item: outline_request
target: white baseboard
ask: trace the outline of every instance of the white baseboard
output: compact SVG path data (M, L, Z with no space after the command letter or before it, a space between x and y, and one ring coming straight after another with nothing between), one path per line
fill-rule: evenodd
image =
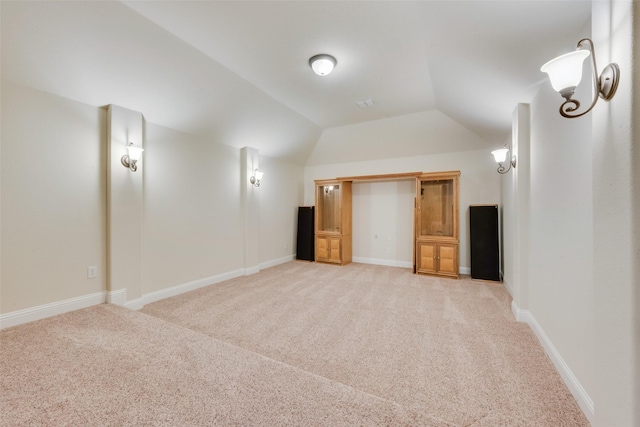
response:
M167 298L175 296L210 285L242 276L251 275L259 272L260 270L291 261L294 259L294 254L281 258L263 263L257 266L236 270L218 275L200 279L143 295L139 302L132 301L125 304L126 308L139 309L148 304Z
M527 310L523 310L518 307L514 300L512 300L511 307L512 312L515 318L518 322L528 323L529 325L529 320L531 316L530 312Z
M145 304L144 296L140 298L134 299L126 302L123 307L133 310L139 310L143 308Z
M108 291L107 294L107 300L106 298L107 303L116 305L125 306L127 300L126 295L126 289L119 289L121 290L113 291Z
M126 289L97 293L12 312L0 315L0 329L11 327L41 319L100 304L107 303L118 305L134 310L138 310L148 304L217 283L245 275L255 274L260 270L294 260L295 254L263 263L257 266L244 269L240 269L178 285L165 289L145 294L139 298L128 301Z
M263 269L291 261L295 258L292 254L291 255L263 263L257 266L241 269L209 277L178 285L165 289L145 294L140 299L126 302L123 306L136 310L142 308L144 305L175 296L207 286L242 276L251 275L257 273Z
M471 274L471 270L470 267L459 267L459 274L469 275Z
M512 301L511 308L515 318L520 322L526 323L530 326L567 386L579 405L581 409L590 423L594 424L594 404L592 400L555 347L552 342L543 329L529 310L520 309L514 301Z
M139 309L148 304L167 298L175 296L194 290L224 281L242 276L251 275L259 272L260 270L291 261L294 259L294 256L291 255L263 263L257 266L241 269L209 277L178 285L165 289L145 294L138 302L132 301L126 303L125 306L134 309Z
M240 269L234 271L196 280L157 291L145 294L143 296L140 300L141 305L139 308L143 306L157 301L175 296L220 282L245 275L245 269ZM133 309L133 307L129 307L129 301L125 306Z
M262 263L259 265L260 270L268 268L288 262L292 261L296 259L296 255L295 254L291 255L290 255L273 260Z
M356 263L362 263L367 264L389 266L394 267L409 268L413 268L412 262L394 260L384 259L378 259L359 257L353 257L352 261Z
M260 270L260 265L256 265L258 266L246 267L248 268L243 269L243 274L241 274L247 276L252 275L258 273Z
M16 311L0 315L0 329L6 328L42 319L104 303L106 302L107 298L106 292L99 292L91 294L77 297L57 302L50 303L26 309Z
M513 286L509 283L505 281L503 276L501 276L503 285L507 291L511 296L513 298L514 295L513 290ZM513 303L512 305L512 312L513 310ZM515 312L514 315L515 317Z

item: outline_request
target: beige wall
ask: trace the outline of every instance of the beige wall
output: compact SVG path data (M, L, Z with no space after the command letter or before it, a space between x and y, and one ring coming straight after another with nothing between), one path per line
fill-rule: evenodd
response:
M352 232L354 261L376 264L389 265L408 268L412 268L414 240L413 233L414 200L416 196L416 186L415 179L380 182L362 182L353 184L352 193L352 209L353 221Z
M577 121L563 119L555 110L560 98L553 90L541 91L532 108L532 120L538 124L532 131L532 168L537 173L532 177L531 202L531 221L532 233L531 282L539 285L531 288L531 304L532 310L543 326L553 324L558 334L559 349L574 367L574 371L587 391L592 395L593 385L593 357L586 357L593 345L593 264L584 262L593 258L593 194L592 185L591 123L590 116ZM564 311L568 305L572 306L571 315L568 319ZM558 123L553 133L549 132L549 123Z
M593 273L593 213L591 116L587 115L579 119L565 119L557 112L563 98L549 86L543 86L531 106L530 191L528 261L528 304L527 308L545 332L590 398L594 392L594 345L593 334L594 320Z
M106 110L89 106L3 81L2 86L2 127L1 131L2 153L1 227L2 231L1 312L5 313L106 290L106 220ZM87 279L87 266L98 266L98 278Z
M138 160L136 172L124 167L122 159L128 152L126 147L130 144L139 148L144 147L143 128L143 118L141 113L114 105L109 105L107 119L107 238L108 282L109 302L122 303L126 300L140 299L143 293L142 286L143 206L143 171L145 165L144 156Z
M640 120L640 3L632 1L593 1L592 16L592 32L596 50L598 66L603 67L610 62L617 62L621 71L621 80L615 97L609 102L599 102L594 109L592 118L593 146L592 156L593 180L594 256L593 260L595 315L594 319L596 388L594 397L596 410L596 426L640 426L640 228L638 222L640 215Z
M637 112L640 105L639 76L640 44L636 43L640 10L635 2L625 1L593 1L591 26L584 33L591 32L600 69L610 62L619 63L622 79L615 97L609 102L599 101L592 112L578 119L564 119L557 112L563 99L547 85L543 85L531 105L530 156L519 156L517 173L503 181L505 248L512 253L505 254L505 276L522 319L530 323L584 411L594 426L634 426L640 424L640 295L638 287L640 253L638 249L640 200L637 196L640 185ZM513 219L525 205L528 218L527 239L517 241L518 236L524 233ZM509 265L524 249L525 277L508 273ZM589 99L589 79L577 95L580 100ZM524 189L519 176L525 163L530 167Z
M517 157L517 168L503 177L503 219L504 281L511 294L518 319L530 324L590 421L595 417L593 396L595 391L594 343L593 214L591 116L570 120L562 117L557 111L563 99L545 81L531 105L521 104L514 110L514 127L512 143ZM588 97L588 85L586 94L582 87L575 95L581 99Z
M349 162L359 162L458 152L493 147L477 135L436 109L421 112L326 129L322 133L306 165L318 165Z
M141 255L141 274L136 274L124 288L108 289L107 242L107 179L107 110L82 104L39 91L3 81L2 85L1 256L1 312L4 325L15 324L101 302L107 299L136 308L154 298L160 298L185 290L195 282L200 286L256 268L265 267L294 258L297 208L303 201L303 167L264 157L260 159L260 167L265 173L261 188L251 188L254 209L245 215L246 202L242 198L242 186L249 186L241 170L241 150L198 138L145 121L139 112L137 121L142 125L145 151L137 173L129 172L119 164L120 153L113 154L117 161L114 172L126 178L141 178L142 219L133 222L114 214L112 227L125 221L134 226ZM257 265L245 265L244 235L253 230L259 235L254 241ZM130 183L112 189L116 198L129 191ZM88 266L98 267L98 278L87 279Z
M240 269L243 265L242 225L240 190L240 152L234 148L202 140L183 133L146 122L145 126L144 185L143 293L155 292L170 287Z
M303 205L304 199L303 181L304 175L304 167L267 157L260 157L260 170L265 173L260 187L256 189L259 201L260 261L261 266L286 257L293 257L296 252L297 224L297 207Z
M143 293L147 294L207 279L254 272L258 269L293 258L295 247L297 208L302 202L302 167L259 155L256 150L250 150L253 164L259 156L259 168L265 175L259 188L250 185L242 169L242 150L204 140L147 122L145 126L144 210ZM249 252L245 244L256 245Z

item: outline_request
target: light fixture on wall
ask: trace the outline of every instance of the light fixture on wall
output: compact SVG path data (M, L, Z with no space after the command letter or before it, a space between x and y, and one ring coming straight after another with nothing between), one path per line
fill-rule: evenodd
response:
M328 185L330 186L326 186L324 190L325 194L325 195L329 195L333 193L334 186L332 185Z
M504 174L508 172L512 168L510 167L516 168L516 155L511 155L510 158L509 164L507 168L504 167L504 163L507 159L508 154L511 154L511 149L508 143L504 148L498 149L491 152L495 160L499 165L497 170L500 174Z
M127 148L128 154L125 154L121 159L122 164L133 172L137 171L137 163L141 157L142 153L144 149L134 146L132 142L128 142Z
M547 73L553 88L567 100L560 107L560 113L563 117L570 118L580 117L593 109L599 97L607 101L613 97L618 86L620 73L619 66L615 63L611 63L604 68L599 77L597 71L593 41L587 37L578 42L576 50L553 59L542 66L541 71ZM576 89L582 78L583 61L590 55L592 59L593 91L593 99L589 108L581 113L570 114L579 109L580 102L572 98ZM586 50L584 44L588 44Z
M257 169L256 170L255 168L254 173L250 178L249 180L251 184L252 184L256 187L259 187L260 185L261 180L264 174L265 173L261 172Z
M326 54L319 54L314 56L309 59L309 64L314 72L315 73L320 76L325 76L331 73L337 64L337 60L333 56Z

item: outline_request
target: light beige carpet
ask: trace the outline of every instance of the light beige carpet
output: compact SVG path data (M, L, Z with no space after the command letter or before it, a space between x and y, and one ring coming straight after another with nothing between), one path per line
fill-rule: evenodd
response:
M417 418L397 404L205 336L189 330L118 306L102 305L9 329L0 333L0 426L234 426L331 425L413 425ZM440 422L426 418L427 425L447 425Z
M142 311L146 313L352 387L377 397L395 402L412 412L456 426L580 426L589 424L529 327L514 320L510 310L510 297L501 284L413 275L406 269L358 264L338 266L301 262L292 262L260 272L258 276L243 277L146 306Z
M292 262L152 304L137 312L107 304L0 331L0 425L156 425L179 426L229 425L396 426L584 426L589 425L528 327L515 322L509 310L510 298L500 284L417 276L404 269L353 264L342 267L302 262Z

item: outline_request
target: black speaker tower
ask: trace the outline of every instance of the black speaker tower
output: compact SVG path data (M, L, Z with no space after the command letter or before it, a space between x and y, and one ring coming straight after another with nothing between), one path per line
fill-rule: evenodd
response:
M298 212L298 228L297 239L296 258L300 260L315 261L314 230L314 206L300 206Z
M498 205L470 205L470 238L471 260L471 278L478 279L496 281L500 281L499 268L500 261L499 256L498 213Z

